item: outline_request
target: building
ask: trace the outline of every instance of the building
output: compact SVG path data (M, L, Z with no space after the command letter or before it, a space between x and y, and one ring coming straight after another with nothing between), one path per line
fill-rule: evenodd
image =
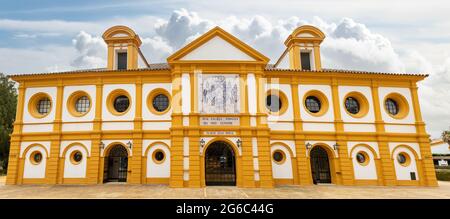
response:
M445 168L449 166L450 160L450 145L446 142L445 142L441 139L434 139L430 142L433 159L434 165L437 167L441 167Z
M410 185L433 186L437 184L430 148L429 136L426 132L418 101L417 82L427 78L422 74L384 73L328 69L322 68L320 44L325 38L325 34L313 26L300 26L285 41L286 51L271 65L267 57L219 27L210 30L167 58L167 63L154 64L144 57L140 49L141 41L134 31L124 26L114 26L102 35L108 47L107 68L64 72L14 75L10 77L19 83L17 114L12 137L7 184L98 184L117 181L138 184L167 184L171 187L202 187L210 185L235 185L239 187L259 187L268 188L284 184L311 185L317 183L331 183L341 185Z

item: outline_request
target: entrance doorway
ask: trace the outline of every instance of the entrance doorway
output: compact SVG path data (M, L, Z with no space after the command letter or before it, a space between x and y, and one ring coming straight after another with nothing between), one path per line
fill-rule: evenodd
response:
M125 147L119 144L113 146L108 154L104 159L104 182L126 182L127 180L128 158L128 153Z
M313 182L314 184L321 183L331 183L331 178L329 160L328 155L325 149L319 146L313 148L310 152L310 159L311 167Z
M228 143L222 141L218 141L209 145L205 153L205 181L207 186L213 185L220 186L224 185L229 186L236 186L236 169L235 165L236 163L235 158L235 154L232 148Z

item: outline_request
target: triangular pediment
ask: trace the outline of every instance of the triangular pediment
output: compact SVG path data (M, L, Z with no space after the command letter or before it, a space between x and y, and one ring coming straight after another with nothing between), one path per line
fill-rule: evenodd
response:
M254 62L267 63L269 59L251 47L219 27L215 27L173 54L167 59L169 63L182 62L214 61L239 62Z

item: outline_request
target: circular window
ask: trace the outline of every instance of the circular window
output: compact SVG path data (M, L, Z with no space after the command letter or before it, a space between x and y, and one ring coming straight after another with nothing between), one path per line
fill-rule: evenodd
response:
M397 115L398 113L398 105L396 101L390 98L387 98L385 102L385 106L388 113L392 115Z
M169 110L170 106L170 96L168 92L166 90L162 89L154 89L150 94L148 98L147 103L149 108L152 113L160 115L165 113Z
M127 113L130 108L130 99L131 99L129 95L125 90L120 89L112 91L108 96L107 101L107 106L109 111L113 114L118 116Z
M408 101L401 95L397 93L391 93L385 97L385 102L384 100L385 105L385 109L387 113L387 114L395 119L402 119L406 117L408 115L409 111Z
M77 91L69 96L67 106L68 104L68 111L69 111L71 115L78 117L82 116L88 113L91 108L91 100L89 96L86 92L81 91Z
M279 112L281 110L282 104L281 100L278 96L274 95L268 95L266 98L266 105L268 109L272 112Z
M307 92L304 96L304 98L303 102L307 112L312 115L315 116L321 116L327 112L328 108L328 101L325 95L321 92L317 90L312 90Z
M305 101L306 108L310 111L310 112L315 113L319 112L321 108L321 103L319 99L317 97L313 96L308 96Z
M399 153L397 156L397 160L400 165L405 166L409 166L410 162L410 158L409 155L403 152Z
M79 151L73 151L71 154L70 158L72 163L74 164L78 164L81 163L81 162L83 158L83 154Z
M28 108L31 115L36 118L42 118L46 116L50 113L52 106L52 104L51 99L49 95L45 93L38 93L34 95L30 98L30 99Z
M277 151L274 151L272 155L273 159L277 164L281 164L284 163L285 159L285 155L283 151L279 150L275 150Z
M128 109L129 105L129 101L128 97L124 95L120 95L114 99L114 108L117 112L121 113L126 111Z
M273 114L280 115L284 113L287 109L288 103L287 98L285 95L285 94L278 90L269 90L266 97L266 107L269 111L269 112Z
M369 163L369 159L368 155L364 152L361 151L356 154L356 159L359 164L363 166L365 166Z
M152 156L155 163L163 163L165 159L165 155L164 151L160 150L162 149L158 149L154 151Z
M360 109L359 103L356 98L351 97L347 97L345 101L345 106L347 111L352 114L356 114L359 113Z
M30 156L30 160L32 164L36 165L40 163L41 163L43 157L41 152L39 151L34 151Z
M351 117L359 118L363 117L368 114L369 104L367 100L364 96L364 95L358 92L349 92L344 99L344 104L346 111Z

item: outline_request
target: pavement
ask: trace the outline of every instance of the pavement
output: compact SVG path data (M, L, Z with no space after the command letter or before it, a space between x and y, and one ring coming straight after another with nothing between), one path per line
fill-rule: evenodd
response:
M77 199L81 198L86 199L106 199L115 198L138 199L232 199L230 198L243 199L251 198L258 199L351 199L392 199L396 198L405 199L414 199L418 198L431 199L450 199L450 182L439 181L439 187L397 186L393 187L379 186L349 186L327 185L301 186L280 186L272 189L252 188L242 188L223 186L218 186L202 188L170 188L166 185L136 185L112 183L100 185L4 185L6 176L0 176L0 198L5 199L56 199L60 198Z

